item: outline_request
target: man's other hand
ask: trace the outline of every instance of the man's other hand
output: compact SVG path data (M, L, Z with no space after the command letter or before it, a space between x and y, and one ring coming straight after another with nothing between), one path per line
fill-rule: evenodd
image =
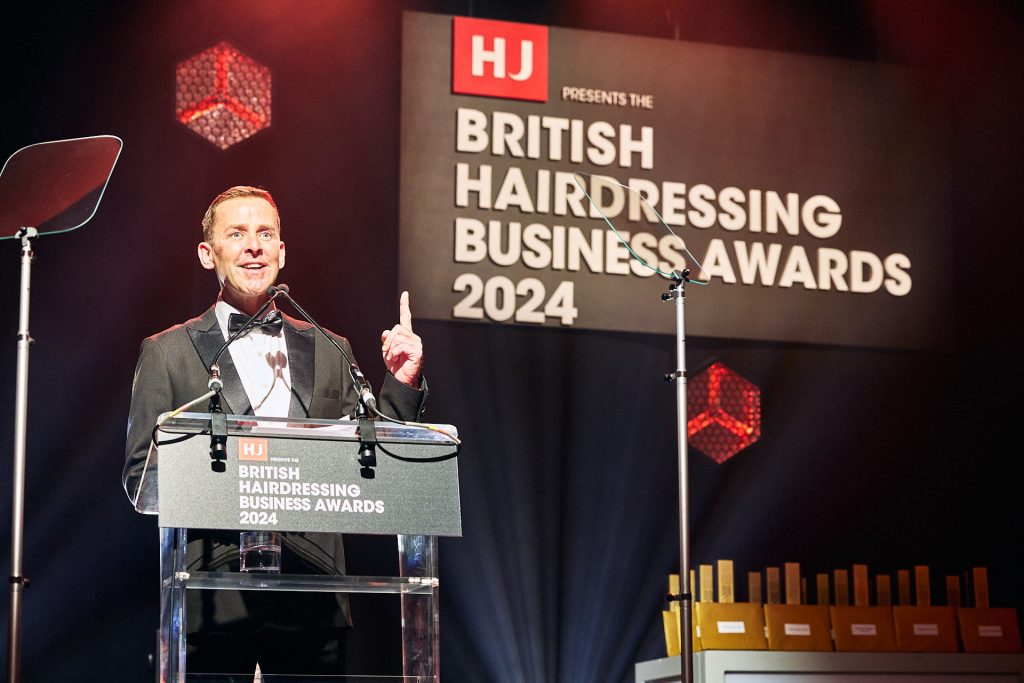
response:
M382 346L382 354L386 367L396 379L415 388L419 388L421 371L423 360L423 346L420 337L413 332L411 311L409 304L409 295L407 291L403 291L400 298L399 323L389 330L383 331L381 336Z

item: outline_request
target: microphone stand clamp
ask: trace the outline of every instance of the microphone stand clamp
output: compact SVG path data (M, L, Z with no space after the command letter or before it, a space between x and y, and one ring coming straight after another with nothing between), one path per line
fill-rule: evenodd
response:
M361 396L356 407L355 416L358 422L357 433L359 439L358 462L361 467L360 472L362 478L369 479L375 478L375 472L373 468L377 465L376 452L377 439L374 423Z
M223 386L219 366L215 364L210 369L209 387L214 393L210 399L209 411L211 416L211 444L210 448L211 468L213 472L222 473L226 471L226 462L227 458L226 451L227 431L226 416L221 408L220 393Z

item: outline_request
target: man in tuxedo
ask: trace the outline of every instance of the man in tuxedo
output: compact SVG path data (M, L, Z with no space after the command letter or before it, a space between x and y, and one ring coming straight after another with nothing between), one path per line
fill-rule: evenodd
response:
M206 212L198 255L202 268L215 271L222 290L215 304L200 316L143 340L133 385L123 477L126 492L139 512L156 513L158 453L150 438L158 417L206 393L211 362L233 328L258 311L286 261L277 206L267 190L237 185L216 197ZM219 591L188 591L188 671L252 674L258 659L262 671L295 674L344 674L342 632L350 622L344 594L278 593ZM220 402L224 413L335 419L353 414L358 401L344 357L310 325L272 310L265 322L236 340L218 360L224 385ZM401 294L399 323L382 334L382 354L387 370L377 403L380 411L405 420L418 420L427 391L421 375L423 352L421 339L413 333L407 293ZM342 538L332 534L283 533L282 570L291 573L344 574ZM189 532L188 560L191 570L238 570L238 532ZM335 339L352 355L347 339L335 335Z

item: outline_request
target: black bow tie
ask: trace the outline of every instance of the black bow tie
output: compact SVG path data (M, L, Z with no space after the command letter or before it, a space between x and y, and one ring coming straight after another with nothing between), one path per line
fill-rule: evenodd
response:
M267 334L276 335L280 333L283 322L279 310L273 310L265 316L262 320L258 320L252 323L250 330L259 330ZM228 328L229 336L234 334L243 328L250 316L238 313L229 315Z

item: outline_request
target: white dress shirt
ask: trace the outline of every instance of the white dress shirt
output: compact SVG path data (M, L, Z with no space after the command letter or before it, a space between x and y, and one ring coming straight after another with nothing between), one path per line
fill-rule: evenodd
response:
M268 334L259 329L251 329L231 344L228 349L254 413L259 416L287 417L291 399L291 379L284 331L283 327L276 335ZM222 300L218 300L214 310L225 340L229 337L228 328L229 315L242 313Z

